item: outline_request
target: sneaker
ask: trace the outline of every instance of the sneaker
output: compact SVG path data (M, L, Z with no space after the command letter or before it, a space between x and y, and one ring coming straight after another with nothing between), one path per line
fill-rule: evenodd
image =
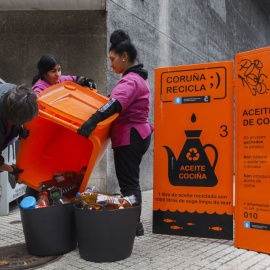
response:
M144 230L142 222L138 222L136 230L136 236L143 236L144 234Z

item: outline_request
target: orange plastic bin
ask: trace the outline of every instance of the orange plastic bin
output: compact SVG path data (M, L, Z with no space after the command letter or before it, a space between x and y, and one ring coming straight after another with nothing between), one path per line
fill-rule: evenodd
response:
M108 98L102 96L88 88L84 88L72 82L64 82L46 89L38 97L38 101L41 108L37 117L25 126L30 130L30 136L25 140L21 140L17 157L16 166L24 170L19 176L19 181L37 190L40 182L52 179L53 174L58 171L75 171L79 172L82 167L87 167L86 173L79 191L83 191L86 187L91 174L96 165L97 165L111 143L110 134L111 124L118 115L116 114L97 125L97 127L88 139L78 134L76 129L98 109L108 101Z

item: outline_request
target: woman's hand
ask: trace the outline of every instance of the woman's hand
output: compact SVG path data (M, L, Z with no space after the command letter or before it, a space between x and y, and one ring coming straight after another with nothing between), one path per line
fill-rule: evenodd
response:
M96 89L97 89L97 86L93 79L89 78L85 78L84 76L78 76L76 82L78 84L84 87L89 87L91 90Z
M13 171L11 172L9 172L9 173L16 182L18 181L18 175L24 171L21 169L16 168L15 165L9 165L12 167Z
M22 139L26 139L29 135L30 131L23 128L25 127L21 126L19 130L19 138Z
M99 120L95 114L93 114L77 131L77 133L87 138L88 138L93 131L96 127L99 121Z
M93 82L95 81L89 78L87 80L86 78L85 86L89 87L91 90L96 89L97 89L97 86L95 82Z

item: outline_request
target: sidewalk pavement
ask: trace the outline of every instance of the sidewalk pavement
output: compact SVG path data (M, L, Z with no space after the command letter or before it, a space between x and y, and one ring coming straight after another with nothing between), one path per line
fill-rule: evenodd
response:
M244 270L248 269L255 270L265 269L270 270L270 255L242 249L238 249L234 247L234 241L230 240L223 240L200 238L178 236L155 234L152 233L152 211L153 191L145 191L143 194L142 219L145 230L145 235L135 238L133 250L131 256L124 260L110 263L97 263L86 261L80 258L78 248L74 251L68 253L62 256L57 260L33 269L53 270L60 269L70 270L77 269L91 269L100 270L111 269L115 270L128 269L156 270L177 269L182 270L186 269L195 270L199 269L238 270ZM10 206L10 215L0 217L0 247L25 242L20 216L19 207L13 202Z

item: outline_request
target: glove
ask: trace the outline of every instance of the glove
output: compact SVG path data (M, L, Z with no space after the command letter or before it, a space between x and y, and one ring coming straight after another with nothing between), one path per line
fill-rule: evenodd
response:
M18 175L24 171L21 169L16 168L15 165L11 165L11 167L14 169L12 170L14 171L10 172L9 173L13 179L17 182L18 180Z
M86 78L83 76L77 76L76 83L82 86L85 86Z
M93 81L95 80L89 79L91 78L87 79L83 76L77 76L77 78L76 83L84 87L89 87L91 90L96 89L97 89L97 86L95 82Z
M97 89L97 85L96 84L94 81L95 80L93 80L89 78L90 79L86 79L85 86L89 87L91 90L96 89Z
M77 133L87 138L88 138L93 131L96 127L99 121L98 117L94 114L77 130Z
M29 135L30 131L25 129L22 127L19 129L19 138L22 139L26 139Z

